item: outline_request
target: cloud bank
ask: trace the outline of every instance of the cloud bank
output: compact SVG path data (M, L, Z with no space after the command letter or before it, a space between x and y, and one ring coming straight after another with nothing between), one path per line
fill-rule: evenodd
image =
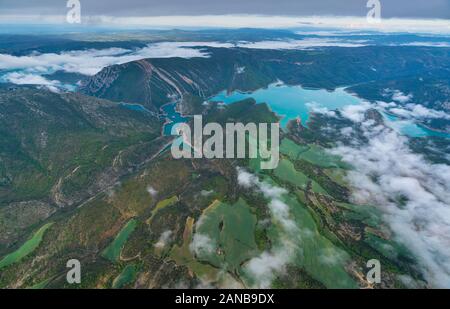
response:
M168 244L171 239L173 232L170 230L165 230L160 236L158 240L154 245L154 247L160 249L164 248Z
M447 19L424 19L402 18L383 18L380 23L369 23L365 17L349 16L297 16L275 15L237 14L229 14L227 15L181 15L126 17L118 17L103 15L83 15L81 28L94 25L116 27L133 28L162 28L166 29L177 28L207 28L211 27L220 28L262 28L271 29L308 27L321 28L336 28L346 30L361 30L391 32L431 33L438 34L450 34L450 26ZM2 23L23 24L66 24L66 15L19 15L0 15Z
M17 56L6 54L0 54L0 70L7 72L0 78L4 81L16 84L44 85L55 90L59 88L70 88L55 80L49 80L41 75L60 71L90 76L95 74L105 67L147 58L165 58L180 57L184 58L203 57L210 56L202 47L215 47L230 48L235 47L265 49L304 49L316 47L338 46L347 47L357 47L362 46L361 41L357 41L333 39L312 38L301 40L280 40L252 42L238 42L234 43L228 42L163 42L150 44L143 48L132 49L116 48L77 50L58 53L33 53L23 56Z
M316 38L306 38L301 40L278 40L266 41L246 42L242 42L235 45L243 48L264 49L305 49L321 47L361 47L367 45L367 41L363 40L334 39Z
M332 150L333 154L342 156L343 160L356 167L347 176L354 189L353 198L355 203L377 205L383 212L386 220L389 224L398 241L404 243L415 255L428 282L435 287L450 287L450 166L443 164L433 164L427 161L420 155L412 152L408 145L408 139L389 128L366 120L361 116L364 112L363 106L348 107L343 115L360 125L369 141L364 145L357 144L350 146L341 145ZM366 105L365 110L373 106Z
M180 57L184 58L203 57L210 56L203 49L194 47L206 46L217 47L231 47L235 45L227 43L211 42L163 42L151 44L145 47L132 50L120 48L94 49L80 50L57 53L34 53L24 56L17 56L6 54L0 54L0 70L5 72L1 78L4 81L16 84L44 85L55 89L58 87L69 88L62 85L58 80L49 80L41 75L60 71L90 76L95 74L105 67L116 64L120 64L132 61L148 58L165 58Z
M390 108L388 111L398 116L410 119L450 119L450 115L443 111L439 111L432 109L427 108L419 104L409 103L402 107L398 107Z
M0 54L0 70L15 70L20 69L38 73L47 73L61 70L66 72L83 74L84 75L93 75L99 72L103 68L115 64L120 64L146 58L162 58L181 57L185 58L202 57L207 57L208 55L200 49L189 48L193 46L221 46L221 43L209 42L166 42L160 43L150 44L146 47L134 50L119 48L93 49L55 53L32 54L25 56L15 56L7 54Z
M216 251L217 245L213 239L212 239L207 235L199 233L195 233L189 247L192 253L199 255L211 254L212 253ZM197 226L199 223L198 221Z
M284 272L286 267L300 250L299 243L300 232L295 222L291 217L289 206L283 202L283 195L288 192L284 189L259 180L258 177L248 172L241 168L238 168L238 184L243 187L249 189L253 189L263 194L265 198L269 199L268 207L272 217L271 221L280 224L281 228L278 243L274 244L271 250L262 252L259 256L253 258L245 264L244 269L255 281L255 288L270 288L272 282L276 275Z

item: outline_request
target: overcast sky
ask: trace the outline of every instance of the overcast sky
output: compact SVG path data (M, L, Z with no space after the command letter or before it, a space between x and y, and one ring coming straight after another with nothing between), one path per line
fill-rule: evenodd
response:
M253 14L306 16L315 15L365 16L368 10L366 6L367 0L80 0L82 7L83 14L92 15L127 16L195 15L216 14ZM450 0L381 0L382 8L382 16L386 18L396 17L405 18L433 18L450 19ZM66 0L41 0L37 1L25 0L0 0L0 15L23 15L28 14L35 15L66 14Z

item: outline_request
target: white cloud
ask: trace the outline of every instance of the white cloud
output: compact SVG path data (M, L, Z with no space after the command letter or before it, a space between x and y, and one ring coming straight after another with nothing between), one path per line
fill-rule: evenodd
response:
M151 44L145 47L132 50L120 48L94 49L69 51L58 53L34 53L24 56L15 56L7 54L0 54L0 70L17 71L3 75L3 80L18 84L33 84L46 85L56 87L60 82L55 80L51 81L41 76L44 74L52 73L56 71L62 71L72 73L77 73L88 76L96 74L102 69L107 66L148 58L163 58L180 57L184 58L203 57L209 57L208 53L200 48L193 48L202 46L221 47L233 47L234 45L229 43L209 42L163 42Z
M214 190L202 190L200 193L201 196L209 196L214 193Z
M215 241L205 234L195 233L193 237L192 241L190 245L190 249L195 255L209 254L213 253L215 251L216 247Z
M389 112L402 117L410 119L450 119L450 114L443 111L439 111L427 108L421 105L417 104L410 103L402 107L398 107L389 109Z
M0 54L0 70L14 71L23 73L39 75L61 71L80 74L90 76L95 74L105 67L116 64L120 64L137 60L148 58L163 58L180 57L184 58L203 57L209 57L208 53L199 47L217 47L230 48L234 47L264 49L306 49L318 47L338 46L343 47L358 47L367 45L367 42L363 40L349 40L325 38L307 38L300 40L281 40L246 42L238 42L234 43L228 42L166 42L154 43L142 48L132 49L116 48L79 50L60 52L62 53L33 53L23 56L17 56L6 54ZM393 95L393 99L399 102L407 102L411 98L410 95L406 96L397 90ZM42 85L49 84L42 77Z
M119 48L97 49L90 49L86 50L62 52L58 54L54 53L45 53L41 54L35 53L25 56L16 56L5 54L0 54L0 70L25 70L35 73L47 73L61 70L66 72L79 73L85 75L93 75L99 72L103 68L115 64L119 64L146 58L160 58L181 57L185 58L200 57L205 57L209 56L200 49L190 48L194 46L218 46L222 45L226 47L230 45L211 42L165 42L161 43L150 44L146 47L133 50Z
M443 47L447 48L450 47L450 43L448 42L435 42L431 41L429 42L412 42L400 44L398 45L405 46L417 46L434 47Z
M321 114L325 115L329 117L334 117L336 116L336 112L328 109L328 108L322 106L316 102L308 102L304 104L310 111L314 113Z
M172 231L170 230L166 230L168 231L164 231L160 236L158 240L154 245L155 248L161 249L165 247L168 244L170 240L172 235Z
M446 34L450 33L450 27L448 20L442 19L383 18L380 23L368 23L366 17L346 16L348 17L325 16L288 16L266 15L244 14L230 14L228 15L200 15L194 16L190 15L126 17L100 16L93 16L83 15L82 26L99 25L120 27L159 28L187 28L197 27L242 28L246 27L259 28L293 28L305 26L321 29L337 28L349 31L361 30L391 32L410 32L425 33ZM27 24L39 23L62 24L66 23L66 15L0 15L0 19L4 23Z
M287 265L295 254L295 246L290 240L284 239L283 244L273 249L271 252L265 251L257 257L251 259L245 266L246 271L254 278L256 279L256 288L270 288L272 282L276 274L284 272Z
M247 172L243 168L238 168L238 184L246 188L251 188L261 193L270 200L268 206L272 217L271 221L280 224L281 228L279 237L280 243L274 245L271 250L262 252L259 256L255 257L248 261L244 267L245 271L254 279L256 288L269 288L276 275L284 272L286 266L294 258L296 253L301 251L299 244L300 232L294 220L291 219L289 207L281 198L288 192L284 189L259 180L257 176Z
M92 75L96 73L105 66L117 63L121 59L129 59L130 56L124 56L129 50L113 48L98 50L92 49L88 50L63 52L58 54L54 53L45 53L41 54L35 53L25 56L16 56L5 54L0 54L0 69L7 70L18 69L22 69L37 73L47 73L59 70L70 72L80 73L86 75Z
M300 40L278 40L266 41L244 42L237 43L238 47L246 48L263 49L307 49L317 47L329 47L333 46L344 47L358 47L365 46L367 42L363 40L347 40L335 39L313 38L307 38Z
M236 74L243 74L245 72L245 68L247 67L243 66L241 67L237 67L235 70Z
M365 112L371 107L370 103L364 102L360 103L362 104L356 105L350 105L344 106L341 110L341 112L342 116L354 122L362 122L365 118Z
M378 101L376 102L377 106L378 106L382 108L387 108L396 107L397 105L397 104L393 102L388 102Z
M264 251L259 255L249 260L243 267L245 271L255 280L254 285L255 288L268 288L277 274L284 272L285 267L294 258L296 253L301 252L298 241L300 237L300 232L290 214L289 206L282 201L282 196L288 192L284 189L259 180L257 176L248 172L241 168L237 168L238 173L237 177L238 183L242 187L255 190L261 193L269 200L268 205L272 219L268 222L273 222L280 224L281 228L279 242L273 245L270 251ZM201 233L195 233L190 246L191 251L197 255L213 253L217 247L215 241L206 235ZM202 216L196 224L197 230L203 223ZM261 225L267 222L260 222Z
M3 79L8 82L20 85L45 85L56 86L60 84L59 81L53 80L49 80L39 75L15 72L4 74Z
M153 197L155 197L157 195L158 191L152 186L148 186L147 188L147 192Z
M354 202L364 204L370 203L376 205L384 212L384 216L396 236L397 240L405 244L417 258L427 279L432 286L441 287L450 287L450 253L449 249L450 241L450 166L442 164L432 164L426 161L422 156L412 152L409 148L407 138L386 127L366 125L362 127L368 140L367 144L360 146L340 146L332 150L333 154L342 156L344 160L355 167L348 175L349 181L354 188L353 197ZM361 121L366 120L352 117ZM395 201L402 201L401 205Z
M352 127L344 127L346 128L342 128L340 131L343 136L351 136L354 131Z
M398 90L394 90L392 95L392 99L397 102L402 103L406 103L410 101L413 97L413 95L411 94L406 95L402 92Z
M246 188L251 188L258 180L256 176L252 174L240 169L239 171L238 169L238 175L237 179L239 184L240 185Z
M374 33L372 32L365 32L354 30L338 30L340 29L332 30L322 30L318 29L317 31L311 31L303 30L295 32L295 33L300 35L317 36L333 37L336 36L364 36L371 35Z
M318 39L306 39L304 40L278 41L246 42L233 43L211 42L163 42L151 44L145 47L132 50L120 48L94 49L69 51L58 53L34 53L24 56L17 56L6 54L0 54L0 70L20 70L26 73L41 74L51 73L59 70L71 73L77 73L89 76L97 73L102 69L107 66L124 63L147 58L163 58L180 57L184 58L203 57L207 57L210 55L198 47L220 47L229 48L237 46L247 48L290 49L298 49L322 46L360 46L360 44ZM48 83L42 78L42 85Z
M450 119L450 114L444 111L440 111L428 108L420 104L412 103L408 103L413 99L413 95L410 92L407 96L401 90L384 89L383 96L390 98L399 103L389 102L377 101L374 107L377 107L384 111L388 111L388 112L397 116L411 120L438 119Z
M63 84L56 80L50 80L46 78L39 75L27 73L13 72L8 73L1 77L1 80L7 82L19 85L38 85L42 86L55 93L59 93L61 89L70 90L72 86Z

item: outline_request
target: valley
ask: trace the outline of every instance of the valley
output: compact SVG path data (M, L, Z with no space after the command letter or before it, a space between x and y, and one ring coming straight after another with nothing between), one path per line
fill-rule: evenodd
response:
M375 46L298 49L272 49L232 47L192 46L207 56L146 58L106 66L91 76L52 74L70 84L82 81L65 92L39 86L2 84L0 96L0 288L73 288L65 279L67 259L77 259L81 262L83 279L78 288L408 288L445 286L447 252L443 246L447 238L429 227L431 221L445 228L447 222L439 215L447 208L448 134L448 73L450 69L450 49L419 46ZM173 158L170 151L172 127L180 122L193 126L193 115L202 115L205 122L280 123L280 161L275 169L261 169L261 158ZM42 52L71 50L73 46L145 48L142 41L70 42L54 39L35 47ZM378 259L382 266L382 281L376 285L367 280L367 263L371 259ZM1 49L19 55L29 49L19 50L0 44ZM241 39L253 31L242 30L236 36ZM424 233L434 241L423 249L427 240ZM176 35L161 32L154 37ZM279 33L263 32L262 37ZM419 88L417 76L423 79Z

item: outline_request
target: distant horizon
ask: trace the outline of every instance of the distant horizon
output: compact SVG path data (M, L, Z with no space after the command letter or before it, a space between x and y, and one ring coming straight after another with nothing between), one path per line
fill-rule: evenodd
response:
M281 304L286 299L276 291L287 289L418 289L450 288L450 0L125 0L0 0L0 289L174 289L172 296L154 293L160 302L193 304L240 303L269 303L260 297L274 294L273 302ZM206 292L212 289L246 289L242 292ZM184 293L186 289L197 289L194 296Z
M98 0L94 1L80 0L83 15L93 16L135 17L140 16L182 16L251 14L258 15L297 16L356 16L365 17L368 11L368 6L372 6L374 2L366 0L347 0L343 1L327 0L246 0L230 0L226 1L218 0L161 0ZM397 0L393 1L383 0L377 0L381 6L381 13L383 18L427 18L450 19L450 0ZM67 11L67 0L42 0L38 1L16 0L2 0L0 6L3 15L64 15Z
M132 30L157 30L234 29L250 28L259 29L290 29L307 28L323 30L328 29L336 29L344 31L374 31L390 33L399 32L413 33L450 34L450 20L446 19L416 18L383 18L380 23L368 23L366 17L354 16L346 16L318 15L314 16L231 14L224 15L178 15L156 16L126 17L82 15L80 24L69 24L66 20L66 15L0 15L0 25L11 26L28 26L33 25L50 26L60 26L65 25L71 28L80 30L84 27L93 27Z

